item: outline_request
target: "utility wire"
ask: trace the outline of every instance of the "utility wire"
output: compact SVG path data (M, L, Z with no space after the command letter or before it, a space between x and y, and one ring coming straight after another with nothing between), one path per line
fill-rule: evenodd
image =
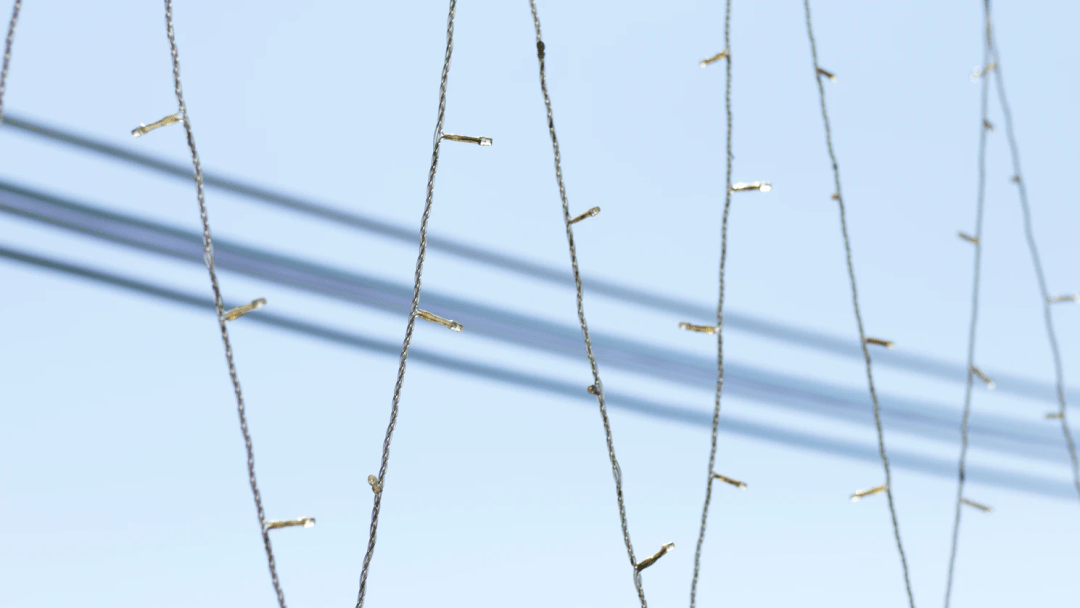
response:
M0 210L124 245L194 263L203 263L201 235L60 199L0 182ZM397 314L408 314L412 287L235 244L219 238L215 240L215 267L320 295ZM865 392L725 361L725 392L739 397L859 424L873 424ZM469 326L469 333L565 357L580 357L580 328L425 290L424 301ZM596 353L611 365L635 374L646 375L694 388L715 386L716 362L640 341L602 333L592 335ZM983 413L971 428L981 447L1056 462L1064 455L1045 424ZM889 406L883 414L892 428L951 443L955 417L948 407L894 396L880 397Z
M732 170L733 158L732 145L733 123L731 99L732 80L731 45L730 28L732 1L726 0L726 6L724 28L724 49L726 53L726 72L725 105L727 122L726 129L726 177L725 198L721 229L721 248L719 268L719 292L717 310L717 372L715 400L712 424L711 443L707 474L706 490L699 534L696 546L690 597L690 607L695 608L697 586L699 578L701 557L713 488L721 404L721 396L724 380L723 335L723 309L725 290L725 274L728 238L728 223L732 192Z
M975 237L973 244L975 249L972 294L972 307L967 356L968 369L965 392L963 414L961 426L961 446L958 469L957 494L945 597L945 608L949 607L958 543L958 536L962 512L966 457L969 440L969 423L974 375L974 361L981 269L981 251L985 193L986 155L986 147L988 130L988 95L990 74L986 72L991 62L991 46L989 13L987 9L986 15L984 49L982 68L983 72L980 107L977 203Z
M428 178L426 200L421 222L419 249L416 266L410 313L408 318L405 337L402 345L396 382L393 395L391 413L383 444L381 463L377 480L377 487L373 485L374 498L368 544L361 572L356 608L362 608L366 590L367 579L376 541L378 521L387 470L391 440L396 425L410 344L418 311L421 288L421 279L427 244L427 228L433 204L433 195L445 114L447 85L453 46L453 30L456 0L450 0L447 23L445 57L440 82L438 116L433 138L433 152Z
M648 608L642 583L639 564L635 557L629 530L623 495L621 470L614 449L612 433L605 403L604 387L600 377L583 306L583 286L576 253L569 205L562 173L560 151L553 118L552 106L546 83L545 46L541 34L541 27L535 0L529 0L536 33L536 43L541 89L545 104L548 127L553 147L555 174L559 190L576 291L577 311L586 351L594 380L592 391L597 398L605 433L606 442L614 479L622 532L633 575L634 582L642 608Z
M7 248L0 246L0 257L70 276L86 279L108 286L201 310L217 310L213 300L98 269ZM409 359L423 362L458 373L584 402L592 400L574 383L464 359L459 356L412 348ZM753 421L728 414L720 427L723 432L771 442L784 447L816 451L825 454L868 462L878 461L877 451L871 447L835 437L827 437ZM255 315L247 315L244 322L264 325L307 337L384 356L398 356L398 344L264 310ZM969 477L974 481L1009 490L1026 492L1049 498L1065 498L1073 495L1073 486L1049 478L975 466L969 469ZM710 414L689 407L655 402L632 394L608 392L611 406L659 420L706 428L710 425ZM945 478L956 474L953 464L932 456L894 449L891 463L910 470ZM772 394L773 404L781 403L786 396L784 390Z
M190 120L182 91L179 58L173 23L172 0L164 0L167 35L171 51L174 86L180 113L191 155L198 202L203 232L204 255L212 287L217 318L224 347L229 374L234 388L240 425L246 449L249 481L255 503L272 582L280 608L286 608L285 600L276 569L275 561L260 492L257 484L251 435L247 423L243 398L226 324L225 311L215 268L210 226L204 192L203 177Z
M417 244L417 236L414 230L353 212L344 211L246 182L206 172L203 179L206 185L268 204L402 242ZM98 153L173 177L190 178L190 170L171 162L125 149L9 114L5 120L6 126L61 143ZM845 357L861 358L862 352L848 340L807 329L769 321L728 310L725 314L725 324L729 328ZM573 278L563 271L522 258L450 239L428 235L428 247L465 259L557 285L573 286ZM673 298L654 292L583 274L592 291L620 301L673 315L702 318L715 313L709 307ZM878 354L877 363L891 366L951 381L963 381L967 372L962 366L931 358L899 351L887 351ZM995 370L994 377L1000 392L1056 400L1054 387ZM1065 394L1072 399L1080 399L1080 393L1069 391Z
M1071 462L1075 487L1080 497L1080 466L1074 441L1068 425L1061 356L1051 314L1049 293L1032 226L1031 214L1026 191L1026 184L1020 166L1019 149L1015 134L1011 112L1006 96L997 46L994 42L991 21L989 0L985 0L985 7L987 18L990 49L997 67L993 72L1004 119L1020 201L1024 219L1025 235L1030 251L1044 309L1044 317L1054 365L1057 397L1059 405L1059 419Z
M846 254L847 267L851 285L854 312L859 332L860 343L864 356L870 395L873 402L873 409L880 454L885 476L885 488L895 537L903 571L905 586L911 608L915 607L906 557L901 539L891 485L891 473L885 447L880 408L873 381L871 361L859 307L856 283L852 259L850 239L848 234L838 166L833 146L821 70L818 60L812 26L809 0L804 0L807 27L813 63L815 81L818 87L827 147L834 175L835 191Z
M3 119L3 101L7 76L8 74L15 31L22 2L19 0L15 0L5 43L3 61L0 70L0 125L2 125Z

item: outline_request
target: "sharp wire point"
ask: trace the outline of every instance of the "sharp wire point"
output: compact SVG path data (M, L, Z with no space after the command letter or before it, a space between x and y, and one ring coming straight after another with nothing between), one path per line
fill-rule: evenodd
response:
M574 224L588 218L596 216L600 213L600 207L596 206L570 220L570 224Z
M1075 293L1073 294L1068 294L1049 297L1048 300L1049 303L1054 303L1075 302L1080 303L1080 293Z
M712 477L719 480L729 484L744 491L747 487L747 484L744 482L730 478L719 473L713 472Z
M966 498L961 498L961 502L968 505L981 510L988 513L992 512L992 508L988 506L972 501Z
M996 383L977 367L973 365L971 367L971 371L985 383L988 389L992 390L996 388Z
M224 315L224 319L227 321L233 321L248 313L261 308L265 306L267 302L265 298L259 298L247 304L230 309Z
M857 502L867 496L878 494L886 491L888 488L887 483L873 488L857 491L850 496L851 502Z
M685 322L681 322L679 325L680 329L702 333L709 334L716 334L718 330L718 326L701 325L697 325Z
M423 319L443 326L455 332L461 332L463 328L463 325L455 321L444 318L422 309L417 309L416 316Z
M962 232L958 232L958 236L962 239L970 242L974 244L979 244L979 237L972 236Z
M267 530L289 527L297 527L310 528L315 526L315 518L311 517L302 517L289 520L271 520L266 522L265 526Z
M821 76L823 76L834 82L836 81L836 75L824 69L819 67L816 72Z
M887 349L894 349L895 343L891 341L877 338L867 337L865 341L869 344L873 344L885 347Z
M755 190L763 192L767 192L771 190L771 184L767 182L754 181L756 182L740 182L732 184L731 189L733 192L738 191L750 191Z
M142 124L131 132L133 137L137 138L156 129L176 123L181 122L183 120L180 112L167 116L151 124Z
M703 60L699 64L702 69L713 63L721 60L727 58L729 55L728 49L720 52L713 56Z
M459 142L477 144L481 146L491 146L493 142L491 138L485 137L476 137L443 133L441 138Z
M639 561L635 566L636 571L639 572L652 565L664 555L674 548L674 542L670 542L663 545L657 552L650 556Z

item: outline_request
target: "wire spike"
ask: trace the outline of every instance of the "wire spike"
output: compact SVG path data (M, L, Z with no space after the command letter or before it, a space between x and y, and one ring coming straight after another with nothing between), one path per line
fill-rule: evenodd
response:
M994 390L996 387L996 383L991 379L977 367L973 365L970 370L983 381L987 386L988 390Z
M717 334L717 326L699 325L691 324L686 322L682 322L678 325L680 329L698 332L708 334Z
M958 232L958 236L961 238L974 244L979 244L979 238L977 237L971 236L967 234L962 232Z
M153 130L179 122L183 120L180 113L176 113L165 117L160 120L148 125L142 124L131 132L133 137L137 138Z
M747 487L747 483L733 479L720 474L713 471L712 477L719 480L723 481L744 491Z
M1080 292L1077 293L1061 295L1049 297L1047 301L1050 303L1075 302L1080 303Z
M443 133L441 138L453 141L477 144L481 146L491 146L493 142L491 138L485 137L476 137Z
M994 130L994 126L993 125L989 120L983 120L983 125L985 129L992 131Z
M1048 419L1063 419L1064 417L1062 413L1060 412L1051 412L1045 414L1045 418Z
M835 200L839 200L840 197L838 193L834 193L831 195L831 199Z
M665 544L654 554L642 560L635 565L636 570L639 572L650 566L658 560L664 555L674 548L674 542L670 542Z
M707 67L708 65L726 58L730 55L728 50L723 50L715 55L706 59L702 60L700 63L700 67L703 68Z
M817 70L818 75L823 76L834 82L836 81L836 75L824 69L819 67Z
M455 321L450 320L421 309L417 309L417 316L425 320L439 324L455 332L461 332L463 328L463 325Z
M315 526L315 518L311 517L303 517L289 520L273 520L265 522L265 527L267 530L287 527L299 527L310 528Z
M983 67L976 66L970 76L971 82L977 82L979 78L998 68L996 62L993 62Z
M265 298L259 298L247 304L237 307L231 309L224 314L224 319L227 321L233 321L248 313L261 308L265 306L267 302Z
M377 494L381 493L382 489L377 479L374 475L369 475L367 480L373 491L373 493Z
M877 338L867 337L865 339L867 344L873 344L882 346L888 349L894 349L895 343L891 341Z
M757 181L749 183L739 182L731 185L731 191L743 191L758 190L762 192L766 192L771 190L771 183Z
M857 502L864 497L884 492L887 490L888 486L884 484L873 488L857 491L850 497L852 502Z
M981 510L988 513L992 512L992 508L988 506L975 502L965 498L961 498L961 502Z
M588 218L596 216L600 213L600 207L596 206L570 220L570 224L574 224Z

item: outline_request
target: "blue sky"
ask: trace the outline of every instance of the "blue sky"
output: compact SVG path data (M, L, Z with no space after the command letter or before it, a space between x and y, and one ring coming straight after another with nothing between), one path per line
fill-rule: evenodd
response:
M6 415L0 438L3 471L0 603L6 606L273 605L220 338L212 314L3 259L0 379ZM593 403L472 377L417 361L408 367L367 604L627 606L637 602L622 542L601 424ZM175 14L186 100L205 169L416 230L422 210L444 44L445 2L298 4L292 2L177 3ZM820 62L839 79L826 84L867 334L896 341L896 352L964 364L973 250L955 234L974 230L979 88L967 76L981 60L982 4L817 2L813 15ZM584 273L706 307L714 306L724 182L723 66L697 67L723 47L723 3L540 3L549 79L571 209L604 211L574 227ZM772 181L772 192L736 195L730 222L727 307L738 313L858 342L800 1L735 3L732 24L735 181ZM269 518L317 517L317 527L272 533L286 597L293 606L353 604L372 502L366 475L377 472L397 359L300 336L244 319L230 324ZM704 556L699 605L907 605L883 497L850 504L850 492L881 483L881 465L724 432L717 470L750 484L747 492L716 488ZM540 93L529 4L463 0L458 5L445 131L493 137L493 147L444 144L430 233L568 270L569 264ZM132 141L130 129L176 111L161 4L138 2L44 4L30 0L23 6L4 106L9 113L181 163L187 162L183 130L175 125ZM1080 52L1071 42L1079 15L1070 3L1001 3L995 7L996 31L1041 252L1052 293L1080 291L1074 232L1080 220L1070 177L1078 163ZM1063 604L1077 597L1078 502L972 482L968 496L995 507L992 515L965 510L953 605ZM687 601L709 444L708 429L631 412L613 403L611 413L635 550L645 556L672 540L676 549L643 573L647 597L656 606ZM1051 363L999 110L992 101L977 364L987 370L1049 383ZM193 184L56 144L6 125L0 128L0 181L190 231L200 226ZM416 247L207 189L214 237L391 282L410 281ZM77 263L202 296L210 294L204 267L0 214L1 246ZM918 605L936 605L943 593L956 480L897 467L894 490ZM431 251L425 266L424 289L573 327L574 291ZM400 344L404 315L346 303L222 269L226 300L268 299L265 311ZM421 323L413 347L585 386L591 382L587 360ZM860 361L734 329L724 334L727 361L845 389L866 390ZM698 357L715 356L715 340L677 329L679 321L705 322L588 293L585 308L594 331ZM724 417L873 448L874 432L867 425L730 394ZM711 390L610 366L598 358L607 391L709 413ZM874 370L881 393L940 406L941 416L958 420L964 385L881 365ZM1042 425L1046 401L977 389L972 420ZM1070 478L1066 462L1015 457L974 440L968 463L1062 483ZM1068 385L1080 386L1080 305L1054 307ZM958 443L885 427L888 449L956 462Z

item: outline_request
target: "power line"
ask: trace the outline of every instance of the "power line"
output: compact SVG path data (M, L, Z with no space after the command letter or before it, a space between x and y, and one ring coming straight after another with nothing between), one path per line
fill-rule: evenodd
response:
M986 1L984 51L982 68L983 74L980 103L980 132L978 156L978 183L975 237L972 242L975 249L972 294L972 307L968 346L968 369L964 399L964 406L961 427L961 446L958 469L957 497L956 501L945 597L945 608L949 607L958 543L958 537L962 510L965 479L965 467L969 438L969 423L975 366L974 362L981 270L981 251L985 193L986 155L987 134L989 130L988 111L989 68L991 61L991 50L989 5Z
M730 29L732 1L726 0L724 28L724 54L726 71L725 101L726 119L726 169L725 196L721 227L721 249L719 267L719 291L716 315L717 353L717 371L714 408L712 423L710 448L707 472L706 490L698 539L696 545L690 597L690 608L695 607L702 551L705 536L715 474L715 463L718 439L718 432L721 408L721 397L724 380L723 329L724 324L723 311L725 288L725 275L728 239L728 224L732 193L732 168L733 158L732 145L733 123L731 98L732 82L731 43Z
M0 210L115 242L194 263L202 263L201 239L198 234L60 199L0 182ZM215 243L215 266L321 295L398 314L408 314L411 287L235 244L219 238ZM730 362L724 366L728 392L739 396L859 424L870 424L864 392ZM424 299L439 310L444 310L470 327L470 333L566 357L580 357L580 340L577 328L426 290ZM594 348L610 365L641 375L647 375L695 388L714 386L716 366L705 357L697 357L635 340L601 333L594 336ZM971 426L983 445L1011 453L1058 462L1065 454L1059 453L1048 428L1039 422L1021 422L984 413L981 423ZM889 406L884 414L894 428L945 441L952 441L953 415L943 406L892 396L881 397Z
M807 27L816 84L818 88L827 148L834 175L835 192L846 255L847 267L850 280L853 306L861 346L865 360L867 380L872 401L880 454L885 476L885 489L895 537L903 571L905 586L911 608L915 607L906 557L901 539L891 485L891 475L884 440L880 407L873 381L871 360L859 307L856 283L852 259L850 240L848 234L837 160L833 147L822 76L829 74L822 70L818 61L811 20L809 0L804 0Z
M612 468L623 537L633 574L634 583L642 608L648 608L641 578L641 571L665 553L673 545L669 543L663 546L655 555L640 561L636 560L630 536L622 487L622 474L614 449L612 433L605 403L604 387L600 377L583 306L583 289L574 240L571 215L562 172L559 146L554 123L551 101L547 87L545 61L546 53L545 44L542 40L540 23L535 0L529 0L535 28L540 84L545 104L547 120L553 150L555 175L561 200L566 233L576 291L577 313L594 382L589 391L596 396L603 424L608 453Z
M253 184L205 172L204 184L248 198L373 234L412 244L418 243L415 231L364 215L336 209L294 196L282 194ZM7 126L54 141L98 153L170 176L189 179L191 172L179 164L127 150L103 142L51 127L10 114L4 122ZM752 333L764 337L847 357L861 357L862 352L848 340L809 330L729 311L725 315L725 324L728 328ZM557 285L573 286L572 277L562 271L521 258L436 236L428 236L428 246L455 256ZM584 275L592 291L621 301L674 315L704 318L716 312L707 307L613 282L599 277ZM884 351L877 356L878 363L953 381L962 381L967 371L962 366L927 357L895 351ZM1055 399L1054 387L997 371L994 376L1001 391L1028 396L1038 394L1040 398ZM1080 400L1080 393L1069 391L1067 397Z
M0 246L0 257L32 266L200 310L215 311L214 300L98 269L6 248ZM593 402L575 383L468 360L459 356L412 348L410 359L454 372L584 402ZM827 437L753 421L729 414L721 422L721 431L777 444L867 462L878 461L875 448L833 437ZM244 322L259 324L361 351L390 357L399 355L399 346L394 343L264 310L257 315L247 315ZM1026 492L1046 497L1067 498L1074 492L1071 485L1043 477L1021 474L1006 470L974 466L967 470L972 481L1006 489ZM608 391L610 406L660 420L708 429L711 417L708 413L684 406L656 402L627 393ZM906 469L943 478L954 476L955 468L951 462L923 454L894 449L891 462ZM785 392L771 394L774 403L785 398ZM728 394L738 394L729 381Z

